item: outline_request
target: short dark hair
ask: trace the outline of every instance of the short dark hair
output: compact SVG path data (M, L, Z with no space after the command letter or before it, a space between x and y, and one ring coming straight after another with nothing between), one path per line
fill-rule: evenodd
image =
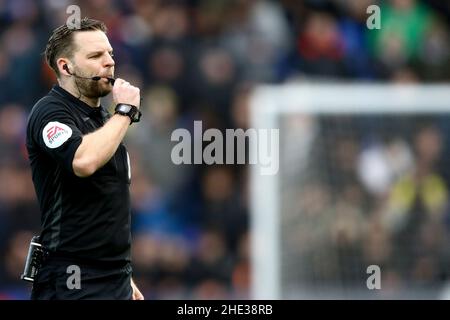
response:
M45 56L47 64L52 68L58 77L60 76L56 61L59 57L63 56L72 57L74 49L73 36L74 32L89 31L93 31L97 30L102 31L105 33L107 32L107 28L103 22L93 19L87 18L83 18L80 22L80 28L73 29L69 28L66 24L62 25L55 29L53 31L47 43L45 51Z

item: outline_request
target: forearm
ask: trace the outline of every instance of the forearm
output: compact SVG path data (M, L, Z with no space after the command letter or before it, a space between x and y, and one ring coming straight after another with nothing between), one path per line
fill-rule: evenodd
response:
M96 131L84 136L82 142L76 151L72 165L75 174L80 177L86 177L91 175L109 161L116 151L120 143L123 139L126 133L130 123L130 119L126 116L118 115L113 115L103 127Z

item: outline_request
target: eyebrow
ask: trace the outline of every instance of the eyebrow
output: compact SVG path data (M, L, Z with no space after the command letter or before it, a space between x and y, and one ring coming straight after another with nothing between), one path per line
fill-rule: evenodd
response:
M94 56L99 54L103 54L105 52L102 50L98 50L100 51L95 51L87 53L87 56ZM113 49L107 51L110 53L114 52L113 51Z

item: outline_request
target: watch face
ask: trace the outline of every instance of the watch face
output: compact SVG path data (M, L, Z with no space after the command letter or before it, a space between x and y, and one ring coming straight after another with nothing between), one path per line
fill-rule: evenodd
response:
M118 111L125 113L128 113L131 109L132 107L129 105L123 104L119 106Z

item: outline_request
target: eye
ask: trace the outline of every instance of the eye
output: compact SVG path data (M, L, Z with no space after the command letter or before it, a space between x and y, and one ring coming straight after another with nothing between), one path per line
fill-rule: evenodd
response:
M109 53L111 57L114 57L114 53L112 52Z

